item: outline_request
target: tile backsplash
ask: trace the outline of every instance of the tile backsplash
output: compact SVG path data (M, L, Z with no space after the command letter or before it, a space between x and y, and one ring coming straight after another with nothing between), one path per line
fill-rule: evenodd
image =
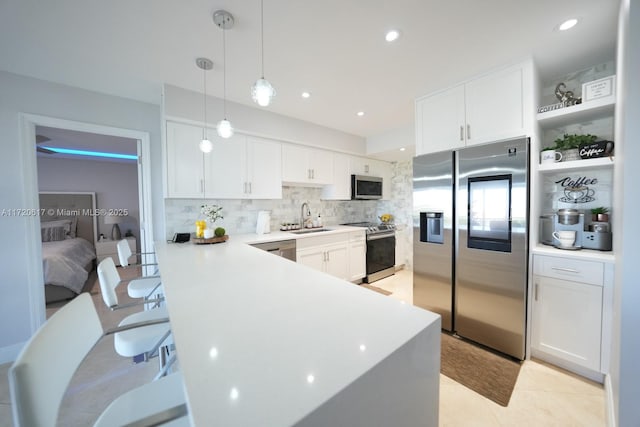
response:
M321 188L283 186L283 196L281 200L196 199L165 199L165 213L166 235L169 240L177 232L195 232L195 220L201 217L200 208L202 204L215 204L223 207L222 214L224 218L216 222L216 226L224 227L228 234L255 233L258 212L264 209L271 212L271 230L278 230L283 222L299 222L301 205L305 202L309 203L310 210L313 218L320 214L324 225L329 226L352 222L369 221L378 221L378 217L384 213L393 213L398 230L398 264L405 264L409 269L411 264L411 252L406 248L411 248L412 174L412 161L394 163L391 188L392 196L391 200L375 201L335 201L321 200Z

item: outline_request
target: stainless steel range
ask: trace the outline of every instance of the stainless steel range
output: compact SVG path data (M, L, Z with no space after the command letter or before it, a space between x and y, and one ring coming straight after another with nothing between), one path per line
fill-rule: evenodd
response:
M370 222L361 222L357 223L349 223L344 225L366 228L366 276L363 282L370 283L395 274L395 250L396 242L395 233L396 227L392 224L382 224Z

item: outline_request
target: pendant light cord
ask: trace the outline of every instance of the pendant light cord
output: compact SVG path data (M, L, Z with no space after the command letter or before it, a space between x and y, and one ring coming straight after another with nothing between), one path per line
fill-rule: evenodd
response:
M226 112L226 23L223 22L222 28L223 32L223 115L225 120L227 119Z
M263 0L261 0L261 66L262 76L261 76L264 80L264 38L263 21L264 11L263 4Z
M204 105L204 121L203 136L203 140L208 138L206 137L207 121L207 96L206 75L207 71L206 68L203 68L204 94L203 101L204 99L203 107Z

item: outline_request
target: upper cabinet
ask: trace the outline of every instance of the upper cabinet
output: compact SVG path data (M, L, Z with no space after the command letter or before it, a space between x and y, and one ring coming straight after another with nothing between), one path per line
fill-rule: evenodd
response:
M166 144L167 162L167 197L172 198L265 199L280 199L282 195L281 164L281 148L279 142L237 134L228 139L223 139L209 132L208 136L214 146L210 153L204 154L199 148L199 143L202 138L202 127L181 123L167 122Z
M282 144L282 181L289 183L315 186L319 186L333 183L333 155L331 151L317 149L309 147L290 144Z
M384 161L356 156L340 153L333 153L333 173L332 184L323 187L322 200L349 200L351 197L351 175L363 175L379 177L383 178L383 199L387 200L391 198L391 188L392 164Z
M526 62L497 71L437 93L417 99L415 106L416 132L416 155L448 150L452 150L470 145L486 143L530 134L532 130L532 101L533 78L532 63Z

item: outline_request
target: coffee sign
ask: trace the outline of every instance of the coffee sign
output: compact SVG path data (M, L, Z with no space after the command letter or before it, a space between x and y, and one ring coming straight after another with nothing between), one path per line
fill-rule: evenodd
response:
M580 177L573 179L570 177L566 177L555 182L563 187L563 194L558 200L565 203L587 203L595 200L595 191L587 186L592 185L596 185L598 181L597 178Z
M599 141L591 143L584 143L579 145L579 154L582 159L595 158L610 156L613 154L614 142L612 141Z

